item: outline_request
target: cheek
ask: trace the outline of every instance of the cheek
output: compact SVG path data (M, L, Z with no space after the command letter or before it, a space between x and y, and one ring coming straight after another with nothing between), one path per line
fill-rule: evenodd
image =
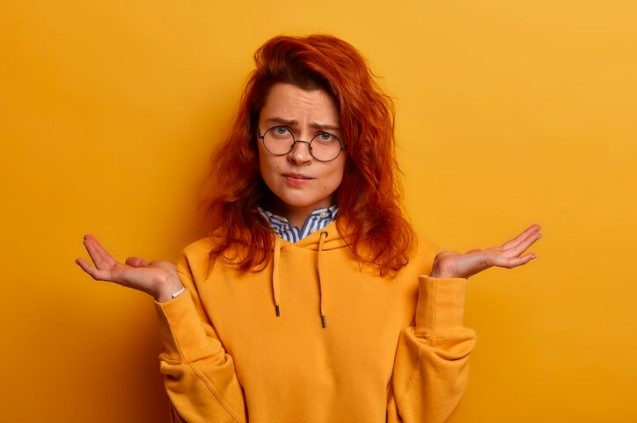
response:
M341 164L335 167L330 173L324 184L322 186L322 191L335 191L338 189L342 182L344 171L344 165Z
M339 164L337 167L336 173L338 182L338 186L340 186L342 182L345 172L345 166L346 162L344 156L343 159Z
M276 183L276 175L278 175L283 167L279 160L273 159L266 156L260 155L259 160L260 173L262 178L270 188L272 188L272 184Z

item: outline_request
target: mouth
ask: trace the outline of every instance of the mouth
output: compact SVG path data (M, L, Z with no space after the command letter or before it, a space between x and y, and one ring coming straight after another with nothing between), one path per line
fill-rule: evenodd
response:
M313 179L313 178L302 174L292 173L284 173L283 175L284 177L297 179L306 180Z
M290 183L293 184L301 184L305 182L307 182L313 179L315 179L308 176L302 174L292 173L286 173L281 175Z

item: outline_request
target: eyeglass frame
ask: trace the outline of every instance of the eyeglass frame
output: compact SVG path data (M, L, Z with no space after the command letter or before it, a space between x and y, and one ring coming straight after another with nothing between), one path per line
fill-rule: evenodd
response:
M271 154L275 156L283 156L288 154L295 149L294 148L297 143L304 143L308 144L308 150L313 159L323 163L327 163L336 160L340 156L341 152L346 151L346 147L343 143L340 138L330 132L322 131L313 137L309 142L304 140L297 140L294 135L294 133L291 128L283 125L276 125L269 128L262 134L258 134L259 139L263 140L263 144L265 149ZM334 158L327 160L323 160L316 157L314 155L312 152L312 147L311 143L318 137L323 134L328 134L333 137L338 141L340 147L339 152ZM293 140L288 151L284 153L275 153L270 151L267 147L265 143L265 137L267 133L276 128L284 128L288 130Z

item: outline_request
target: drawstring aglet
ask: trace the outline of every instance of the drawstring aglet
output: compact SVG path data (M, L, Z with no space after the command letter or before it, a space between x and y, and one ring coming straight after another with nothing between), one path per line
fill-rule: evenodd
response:
M326 317L325 315L321 315L322 327L325 328L326 328Z
M278 304L276 304L275 307L275 312L277 317L280 317L280 308Z

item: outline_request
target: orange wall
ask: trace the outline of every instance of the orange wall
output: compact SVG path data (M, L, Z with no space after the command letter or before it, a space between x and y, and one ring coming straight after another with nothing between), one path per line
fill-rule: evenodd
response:
M82 254L81 235L95 233L115 254L175 259L183 246L200 235L194 218L198 183L205 172L210 152L230 119L257 45L276 33L332 32L361 48L397 105L397 122L408 209L416 227L447 248L461 250L498 243L534 221L544 225L544 235L531 266L513 271L495 270L471 278L466 320L479 334L468 392L453 422L637 422L632 384L637 378L637 348L633 254L636 226L637 3L631 0L591 1L397 1L393 2L327 1L309 7L297 1L260 2L212 2L35 0L3 2L0 11L0 181L3 195L1 260L5 271L2 285L0 411L3 420L19 422L165 422L166 403L157 369L158 342L151 301L141 294L91 281L74 266L73 259Z

